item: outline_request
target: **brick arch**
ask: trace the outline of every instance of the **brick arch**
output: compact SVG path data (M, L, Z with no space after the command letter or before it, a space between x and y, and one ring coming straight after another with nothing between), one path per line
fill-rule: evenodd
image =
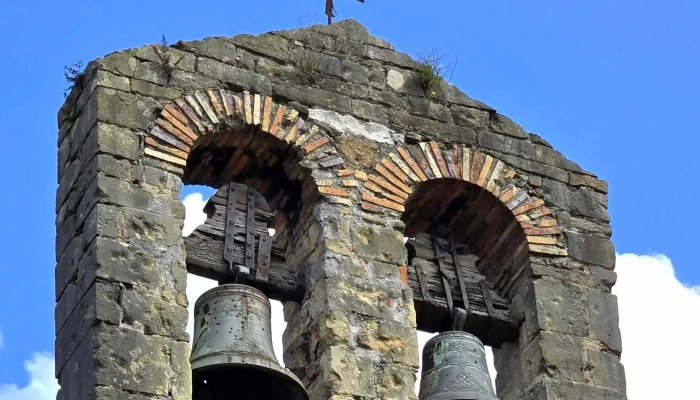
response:
M381 160L368 175L361 189L364 210L378 212L399 212L406 216L408 202L415 204L417 192L422 186L424 193L427 184L443 180L448 193L456 196L468 186L475 186L491 195L482 194L482 198L489 197L494 207L507 208L510 220L506 231L516 233L516 242L509 247L514 254L509 262L513 267L530 255L567 256L567 251L563 244L562 231L544 200L526 187L527 180L517 174L515 169L495 157L470 148L454 145L448 148L432 141L398 147ZM481 254L484 268L491 261L495 247ZM442 198L434 198L426 203L445 203ZM506 236L502 231L494 239Z
M144 155L184 168L183 182L188 183L207 184L217 188L227 184L233 179L258 190L276 210L294 208L294 202L286 202L291 198L305 202L315 194L337 202L337 194L348 194L335 181L322 178L334 175L333 171L343 167L345 162L324 130L306 121L294 108L275 102L271 97L248 92L236 93L222 89L207 89L188 94L165 105L158 114L154 124L145 137ZM236 177L241 170L251 166L252 158L265 161L266 166L280 165L279 173L274 176L284 175L298 191L272 184L270 180L249 176ZM227 155L228 161L218 167L222 176L212 178L210 159L202 159L198 153L209 148L212 143L223 147L236 147L237 151ZM300 158L285 171L279 150L289 149ZM279 231L284 230L290 216L287 212L276 212L272 227ZM201 175L207 172L207 177L203 179Z
M157 116L155 123L146 136L144 153L149 156L185 168L191 151L197 142L205 136L233 130L241 130L251 127L258 126L261 133L270 135L290 145L302 155L302 159L312 161L311 170L317 166L322 169L340 168L344 163L327 134L314 125L305 121L294 108L275 102L271 97L248 92L236 93L223 89L207 89L193 92L165 105Z

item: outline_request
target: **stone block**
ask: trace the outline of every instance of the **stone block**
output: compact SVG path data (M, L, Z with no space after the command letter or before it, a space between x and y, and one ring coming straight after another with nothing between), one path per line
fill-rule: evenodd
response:
M595 288L605 293L611 293L612 287L616 284L617 280L617 274L613 271L603 268L594 266L590 268L592 280Z
M245 34L241 34L232 37L227 40L239 47L244 48L255 53L263 55L281 61L287 61L289 54L289 44L288 40L280 36L269 34L264 34L256 36Z
M105 387L99 386L95 387L85 400L153 400L154 398L143 394L135 393L122 390L116 389L112 387Z
M593 191L585 188L575 189L563 183L550 179L544 179L544 199L547 203L570 212L571 216L587 217L594 218L606 222L610 222L610 217L608 211L598 200L595 196Z
M346 96L320 89L308 87L298 87L281 81L275 80L272 85L272 95L279 96L292 101L297 101L309 107L317 107L345 114L352 114L352 109L350 99Z
M350 234L352 242L352 247L356 255L372 259L397 265L406 265L407 259L407 251L403 243L403 237L402 232L389 228L384 228L376 226L365 225L363 226L358 226L351 230Z
M389 88L396 92L401 94L423 98L425 93L419 82L415 72L396 68L387 68L386 83Z
M341 73L342 77L345 81L362 85L368 85L370 81L370 70L365 66L354 62L349 60L342 60L341 67Z
M367 98L372 101L383 105L391 108L402 109L406 107L404 100L398 95L394 93L389 92L372 88L368 90L367 94Z
M609 239L612 235L612 228L609 223L605 223L591 220L585 218L572 216L567 212L557 212L557 217L560 221L560 226L565 229L574 228L570 230L573 230Z
M180 194L182 187L182 182L180 176L171 172L158 168L147 165L138 165L133 167L132 178L155 187L165 189L173 193L178 198L180 198Z
M551 148L553 148L553 146L547 141L544 138L537 134L533 133L529 133L530 141L534 144Z
M95 77L91 83L96 86L101 86L114 89L128 92L130 89L130 82L129 78L124 76L120 76L110 73L109 71L97 70Z
M397 363L390 363L384 360L375 366L376 386L377 399L389 399L418 400L415 393L416 369L409 366Z
M158 62L137 62L135 69L133 78L139 80L160 86L164 86L168 84L168 73L163 62L159 60ZM132 90L133 88L133 79L132 81Z
M143 211L164 216L180 217L184 218L184 207L179 199L175 198L172 193L164 192L155 188L151 188L103 175L98 175L96 197L98 202L107 204L111 204Z
M320 366L322 375L318 378L323 384L328 394L350 395L354 397L377 398L374 383L375 372L374 363L371 358L362 356L356 352L345 347L335 346L326 350L322 355L320 359Z
M69 283L70 282L75 279L78 267L79 260L81 259L84 250L82 236L80 235L73 237L71 234L72 239L69 239L69 243L67 249L59 256L55 270L55 297L57 301Z
M122 51L113 53L103 58L96 60L95 69L102 70L110 72L114 74L129 77L133 77L138 61L129 51Z
M546 258L538 258L532 257L531 261L526 269L522 279L526 280L530 280L534 277L546 277L558 280L564 284L573 284L578 286L593 287L593 282L591 277L586 268L581 269L559 266L546 263Z
M575 232L567 231L566 235L568 242L568 252L570 257L575 260L612 270L614 269L616 258L614 245L610 240L590 235L580 234Z
M176 341L170 343L170 362L173 374L171 381L171 394L173 400L191 400L192 386L192 372L190 362L190 355L191 351L189 342Z
M493 150L501 153L510 154L522 158L531 160L534 159L534 146L529 141L500 134L493 133L486 131L480 131L478 135L478 141L479 145L487 149Z
M562 153L547 146L535 146L535 158L537 162L553 166L570 171L579 172L583 171L579 165L567 159Z
M407 111L411 114L425 117L445 123L452 123L452 117L449 108L442 104L427 100L423 97L411 96L405 96L405 102L407 107Z
M382 360L386 362L398 363L413 369L418 369L419 365L419 351L417 343L417 334L415 328L388 320L374 320L358 319L364 323L358 324L353 324L353 328L358 328L357 341L357 345L364 349L370 350L379 354Z
M546 378L534 386L525 399L530 400L557 400L561 399L572 400L627 400L625 393L609 389L595 386L588 384L567 381L555 379Z
M588 324L587 314L588 304L586 294L582 288L549 278L542 278L534 281L526 299L526 319L524 323L526 338L531 340L541 330L549 331L579 336L586 336Z
M507 154L500 154L495 157L514 167L520 169L526 172L535 174L550 178L550 180L562 182L568 182L569 175L565 170L533 161L527 160L517 156L505 153Z
M161 214L157 214L136 209L126 208L122 210L124 230L125 232L123 235L125 239L145 239L150 241L154 241L163 246L178 245L182 242L182 238L183 218L178 218L179 213L176 213L172 216Z
M167 85L168 80L166 77L166 85L151 83L147 81L136 79L131 79L131 92L150 97L171 100L178 98L182 95L182 91Z
M453 105L449 108L450 110L453 122L457 125L471 128L477 131L482 131L487 129L489 124L489 116L488 112L474 108L466 107L457 105Z
M171 389L171 347L172 341L158 336L147 336L138 331L116 326L100 325L93 329L92 346L91 350L95 361L96 384L110 386L119 389L160 396L167 396Z
M144 60L163 65L163 55L166 54L170 59L170 66L176 70L180 70L190 72L194 72L196 58L193 54L177 49L177 44L171 45L164 49L162 45L158 44L159 45L148 45L135 49L129 50L129 53L135 57L139 61Z
M589 321L588 336L601 342L608 350L620 355L622 349L622 341L619 326L619 315L617 299L615 295L592 289L588 291L587 295L588 299L588 310L587 310Z
M237 51L236 46L231 43L227 38L219 37L211 37L203 40L193 41L179 41L173 45L173 47L192 54L216 60L224 63L233 65L235 62Z
M489 124L489 129L493 132L505 135L523 139L528 139L529 137L528 133L524 129L509 118L504 115L497 113L492 113L490 117Z
M221 84L215 79L205 77L201 75L179 70L173 70L170 77L169 86L179 88L190 91L193 91L219 87Z
M197 62L197 72L203 75L217 80L229 85L233 90L246 90L263 95L268 95L272 94L271 84L269 78L251 71L246 70L206 58L200 57Z
M77 304L77 291L75 283L69 283L66 287L62 294L61 293L55 308L55 334L57 334L73 312Z
M388 298L398 298L401 294L401 290L399 286L394 288L364 285L360 286L359 282L345 282L338 279L329 278L318 282L314 288L314 296L318 292L321 298L325 297L324 303L323 307L343 309L348 312L359 314L368 317L389 320L393 318L394 310L388 306Z
M360 100L351 100L352 114L357 117L362 119L381 123L386 124L387 120L386 111L384 107Z
M59 259L62 255L66 248L70 243L73 238L73 236L76 232L76 215L73 213L65 213L67 214L60 223L60 226L57 226L56 232L55 255L56 259Z
M137 160L141 158L141 150L138 136L132 130L119 126L102 123L98 123L93 129L88 137L84 146L81 150L81 160L89 160L97 153L104 153L131 160Z
M323 25L319 24L313 25L308 29L328 35L346 38L350 40L366 43L369 43L371 36L366 28L355 20L351 19L345 19L329 25Z
M75 115L76 118L70 131L70 150L71 158L81 150L84 141L98 121L98 117L100 105L99 94L103 90L107 90L116 91L113 89L109 89L99 88L94 90L84 106L80 109L80 113Z
M92 95L97 103L97 117L98 121L109 124L116 125L131 129L145 131L153 119L154 112L158 106L156 100L146 97L102 87L97 87Z
M522 354L521 348L523 344L511 342L506 342L499 348L493 348L494 362L494 366L497 372L495 379L495 386L499 399L522 399L521 392L525 386L523 375L523 369L521 360Z
M366 53L366 57L372 60L379 61L386 65L386 64L406 69L411 69L416 67L417 63L407 54L382 48L372 47L366 47L365 51Z
M612 389L621 392L626 392L626 383L625 370L618 356L607 352L602 351L594 346L585 349L585 357L587 362L586 375L588 381L592 384L596 386Z
M521 359L525 382L535 382L545 377L568 380L578 382L584 382L583 368L584 364L583 351L583 339L575 336L553 332L541 331L522 351Z
M95 374L96 363L93 352L94 346L93 332L100 328L96 327L83 340L65 365L62 370L56 370L59 384L61 387L57 399L68 400L82 400L87 398L95 388L97 383L97 378Z
M92 285L96 278L100 278L116 282L121 282L130 285L138 285L145 288L154 289L162 284L160 272L157 263L156 252L154 248L139 248L114 239L97 237L87 249L80 261L78 268L77 287L79 297Z
M187 308L178 305L171 302L163 301L160 297L141 292L135 288L123 290L120 297L120 304L123 314L123 323L143 330L146 335L158 335L172 338L176 340L189 341L189 335L185 330L188 318L188 313Z
M389 110L387 114L390 126L398 131L406 131L408 128L410 134L414 136L416 140L423 141L427 141L434 140L439 142L469 144L476 144L476 132L472 128L443 123L429 119L409 114L403 111L395 110Z
M604 194L608 194L608 184L606 181L600 180L596 178L589 175L576 174L572 173L570 177L570 185L577 187L580 186L585 186L590 187L599 192Z
M79 301L73 312L63 326L61 330L57 332L55 351L56 372L59 373L90 329L99 322L104 322L117 325L121 322L121 312L118 304L118 300L120 291L118 287L96 282ZM61 309L56 312L65 313Z

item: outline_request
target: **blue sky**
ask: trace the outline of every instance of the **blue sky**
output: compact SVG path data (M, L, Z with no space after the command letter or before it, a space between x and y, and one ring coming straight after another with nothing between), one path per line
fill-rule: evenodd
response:
M551 142L562 153L610 183L610 210L617 252L643 256L659 253L666 257L647 258L660 271L675 270L677 288L700 285L700 271L695 260L700 249L700 214L693 207L700 191L694 180L700 173L700 138L697 121L700 87L700 3L696 1L590 0L584 2L526 1L466 1L368 0L364 5L352 0L335 0L339 18L354 18L367 26L371 33L390 41L399 50L413 55L435 48L451 52L457 62L451 81L474 98L480 99ZM164 33L170 42L292 28L325 20L322 0L246 2L233 1L205 2L123 0L118 2L37 1L0 3L0 75L3 79L3 93L0 97L0 171L4 171L0 208L4 213L4 228L0 232L0 397L5 383L25 387L30 379L24 364L39 352L53 353L54 273L54 200L56 185L56 114L63 101L63 67L77 60L88 61L119 50L157 42Z

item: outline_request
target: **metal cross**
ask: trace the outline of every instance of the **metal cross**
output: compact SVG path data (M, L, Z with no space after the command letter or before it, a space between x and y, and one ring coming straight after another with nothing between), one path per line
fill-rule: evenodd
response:
M326 0L325 14L327 15L328 19L329 26L332 22L332 18L335 17L334 0ZM364 0L356 0L359 2L364 3Z

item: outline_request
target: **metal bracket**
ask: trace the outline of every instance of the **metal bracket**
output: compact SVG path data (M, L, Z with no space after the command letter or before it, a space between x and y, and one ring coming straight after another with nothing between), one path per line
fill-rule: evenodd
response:
M429 292L428 285L422 268L419 263L414 263L413 265L416 271L416 275L418 280L421 291L422 296L424 301L434 304L432 297Z
M246 267L241 265L237 265L231 264L229 267L229 271L233 276L233 280L232 278L233 283L242 283L246 282L250 274L250 270Z
M269 235L265 234L261 234L259 238L258 251L257 267L255 279L259 282L268 282L271 258L271 253L272 239Z
M459 307L455 307L454 310L452 324L452 330L463 331L465 327L468 314L467 311Z
M453 242L455 241L450 241L451 251L455 267L456 275L463 302L464 307L464 311L468 314L470 307L468 296L461 267L458 256L457 251L458 246Z
M253 271L255 267L255 225L255 193L251 187L248 187L247 194L247 203L246 226L245 260L245 265L249 270Z
M228 268L234 282L240 281L242 276L248 273L240 273L240 266L234 265L235 243L235 230L236 206L237 196L235 183L230 183L228 193L227 202L226 221L224 229L225 230L224 249L224 259L228 262L229 268Z
M482 292L489 316L489 319L493 319L495 312L495 311L492 300L490 294L491 289L489 288L486 280L481 280L480 283L480 287L481 285Z
M443 254L440 246L437 240L437 238L433 233L432 237L436 259L438 263L438 269L441 275L442 280L447 302L448 308L450 315L453 315L453 311L454 307L452 295L450 287L449 282L445 273L445 267L443 263Z

